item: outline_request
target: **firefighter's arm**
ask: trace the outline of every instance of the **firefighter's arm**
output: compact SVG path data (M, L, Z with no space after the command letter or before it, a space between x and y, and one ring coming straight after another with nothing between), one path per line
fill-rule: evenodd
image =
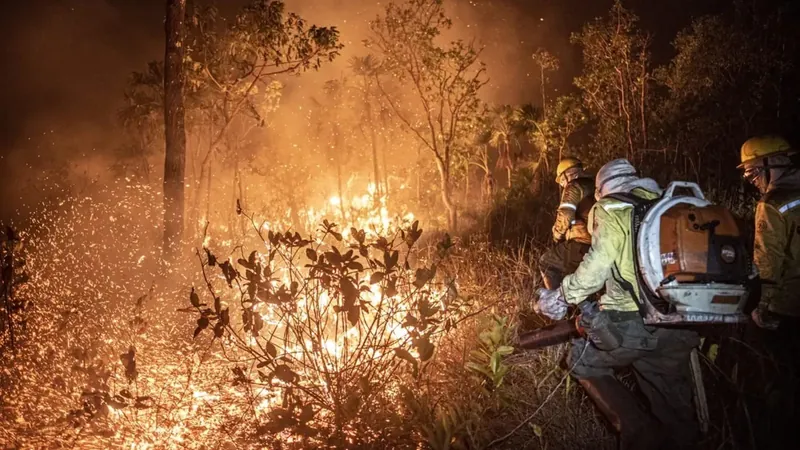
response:
M581 193L579 187L573 184L568 184L563 191L561 196L561 200L557 210L555 223L552 229L553 239L558 242L564 239L576 215L577 206L581 199Z
M603 207L598 204L593 207L590 220L593 224L591 247L576 271L562 279L562 292L567 303L576 304L581 302L588 296L600 290L610 276L611 270L624 238L624 231Z
M773 206L764 202L758 202L755 215L756 227L754 245L754 263L758 270L762 285L762 292L759 306L767 309L769 305L780 293L780 287L778 283L785 263L784 249L786 248L786 225L782 214Z

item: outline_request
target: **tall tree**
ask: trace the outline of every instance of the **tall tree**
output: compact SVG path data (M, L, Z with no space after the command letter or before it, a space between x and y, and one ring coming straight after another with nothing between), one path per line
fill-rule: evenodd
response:
M312 25L296 14L286 11L283 1L251 0L233 17L221 17L215 7L197 7L186 9L185 32L179 50L183 52L185 121L196 137L185 145L192 150L188 155L193 180L191 184L193 223L198 224L198 233L202 232L211 212L212 182L212 164L217 171L222 164L234 169L233 195L239 197L244 190L244 169L252 170L252 161L245 160L247 140L269 125L269 115L278 108L282 86L279 80L281 76L297 75L310 69L315 70L338 55L341 48L336 28ZM152 114L160 117L168 109L164 92L164 77L157 78L164 66L160 61L149 64L147 72L134 73L126 93L127 106L121 118L133 128L147 122ZM201 197L205 202L205 213L201 212Z
M183 39L183 30L186 8L186 0L168 0L167 4L165 28L166 36L164 83L165 98L164 103L165 135L164 200L164 231L163 248L165 259L170 262L177 256L183 231L185 169L186 155L186 138L184 118L183 92L185 81L185 75L183 69L184 50Z
M535 195L539 195L542 185L542 170L549 168L548 159L550 146L550 125L544 116L544 109L529 103L515 108L512 112L512 125L518 135L523 136L534 151L536 156L529 162L533 173L530 189Z
M674 41L676 54L670 63L656 72L656 78L665 88L665 98L660 102L658 113L660 148L664 147L663 156L658 162L668 173L678 171L720 191L740 180L740 174L733 169L741 143L754 134L794 130L797 122L796 102L786 100L798 98L797 79L798 31L782 8L771 8L767 5L742 3L737 3L733 14L701 17L694 20L691 25L679 33Z
M346 199L344 193L343 166L349 163L350 155L350 144L347 140L349 130L346 125L341 124L346 116L346 111L355 109L352 99L347 93L349 89L346 78L335 80L330 80L325 83L323 90L325 95L323 103L317 103L316 114L316 120L318 124L318 131L317 138L323 142L324 154L327 161L335 165L336 169L337 189L339 201L339 207L342 223L346 222Z
M492 168L490 165L490 148L494 133L493 130L493 117L485 107L479 115L480 119L476 127L474 136L473 145L477 147L478 151L470 155L469 162L470 166L475 166L481 169L483 176L481 184L481 205L485 207L492 201L494 194L495 181Z
M547 108L540 108L530 104L521 105L514 112L514 126L518 135L524 136L535 152L535 157L531 162L531 168L533 172L533 179L530 187L535 196L541 192L543 184L542 174L545 169L549 170L552 157L557 155L559 160L565 152L569 138L586 123L587 119L579 100L573 95L564 95L549 103Z
M512 143L517 143L517 130L514 125L514 108L509 105L499 105L491 109L491 135L489 143L497 149L499 156L497 162L497 168L506 170L508 187L512 187L512 174L515 164L514 158L512 152Z
M355 86L360 92L362 96L363 108L363 118L362 123L367 129L369 136L372 151L373 173L375 188L375 198L380 198L382 194L378 155L376 129L376 118L373 113L373 90L374 81L379 74L378 62L371 54L363 57L356 57L351 59L350 64L350 68L356 77L358 82Z
M377 85L397 118L433 155L439 176L441 199L447 211L448 226L452 232L457 229L457 207L453 193L454 171L461 166L460 159L468 148L480 103L478 96L481 87L487 82L484 65L479 60L480 50L471 43L457 40L444 47L437 42L441 32L451 27L451 22L447 17L441 0L405 0L400 3L388 3L384 15L371 23L372 36L366 43L382 55L384 72L406 84L411 89L411 95L396 96L389 93L381 76L376 77Z
M594 150L604 158L623 156L638 162L642 158L639 150L648 147L648 127L650 115L649 102L652 92L652 71L650 66L649 37L637 27L638 18L617 0L606 19L598 19L584 26L581 32L573 35L571 41L583 47L583 74L575 79L575 84L581 91L585 107L595 125Z
M126 144L121 155L122 159L120 166L125 169L126 175L132 173L148 182L151 171L150 157L156 154L160 156L164 145L164 64L160 62L150 62L145 72L133 72L124 93L124 106L119 113L119 119L123 129L126 133Z
M549 80L547 76L547 72L557 71L559 68L559 60L544 49L537 49L537 51L533 53L532 58L537 66L539 67L540 75L540 90L542 114L544 121L548 118L547 112L548 106L546 94L546 88Z
M197 185L199 191L204 181L209 187L211 182L211 162L223 145L228 151L228 158L234 168L234 176L238 183L234 183L234 193L241 190L241 176L239 163L239 151L243 140L254 128L266 124L267 115L277 107L275 97L281 86L275 80L282 75L293 75L312 69L316 70L325 62L333 61L343 46L338 41L338 30L334 27L321 27L310 25L299 15L286 11L284 1L252 0L231 20L219 17L215 8L198 9L192 16L190 55L193 78L197 90L204 93L204 104L214 125L207 152L203 155Z

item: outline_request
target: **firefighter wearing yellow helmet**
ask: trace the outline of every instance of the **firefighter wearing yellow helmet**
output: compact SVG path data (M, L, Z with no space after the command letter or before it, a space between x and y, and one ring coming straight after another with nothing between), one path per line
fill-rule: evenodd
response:
M758 307L752 314L755 323L764 328L776 329L782 317L800 318L800 245L800 171L793 165L791 157L795 152L786 140L777 136L761 136L746 140L741 149L741 165L744 178L758 189L762 196L756 207L755 222L754 262L762 282L761 296Z
M557 209L555 223L552 228L552 236L557 245L543 254L540 260L540 267L545 287L549 289L556 289L565 275L574 271L580 263L591 243L591 237L588 231L588 215L594 203L594 182L591 176L587 175L580 160L569 157L561 160L557 167L555 180L562 188L561 200Z
M747 140L741 148L741 168L744 178L763 194L756 207L753 259L761 280L761 292L758 305L751 314L754 324L769 331L762 336L765 347L777 369L766 386L754 386L754 389L764 388L763 397L770 400L767 404L754 403L751 408L756 418L754 426L759 448L784 448L769 446L778 443L787 444L796 440L794 428L800 418L800 301L800 169L793 160L796 152L785 139L777 136L760 136Z

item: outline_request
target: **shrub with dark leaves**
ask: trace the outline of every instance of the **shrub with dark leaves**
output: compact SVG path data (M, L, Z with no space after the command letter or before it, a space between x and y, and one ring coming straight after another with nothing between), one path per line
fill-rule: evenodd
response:
M347 242L334 224L325 220L315 234L303 237L298 233L269 231L264 236L258 226L254 226L265 244L262 250L222 258L207 248L197 252L206 284L202 293L192 288L189 298L192 307L183 310L196 312L195 338L205 336L219 341L228 360L236 362L234 381L260 393L254 397L255 411L266 413L255 430L264 439L275 439L280 433L303 440L305 445L330 445L338 447L379 442L386 433L393 433L392 424L401 427L400 386L412 386L434 355L438 338L456 325L468 309L455 297L454 280L439 268L451 245L448 238L424 258L416 245L422 233L417 222L391 236L368 241L364 230L351 229Z

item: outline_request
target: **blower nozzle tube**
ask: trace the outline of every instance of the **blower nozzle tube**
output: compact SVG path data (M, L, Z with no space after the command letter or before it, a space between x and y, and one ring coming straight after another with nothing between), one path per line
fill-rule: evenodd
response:
M567 342L571 339L581 335L574 320L562 320L538 329L524 333L519 336L518 348L523 349L530 350L543 348Z

